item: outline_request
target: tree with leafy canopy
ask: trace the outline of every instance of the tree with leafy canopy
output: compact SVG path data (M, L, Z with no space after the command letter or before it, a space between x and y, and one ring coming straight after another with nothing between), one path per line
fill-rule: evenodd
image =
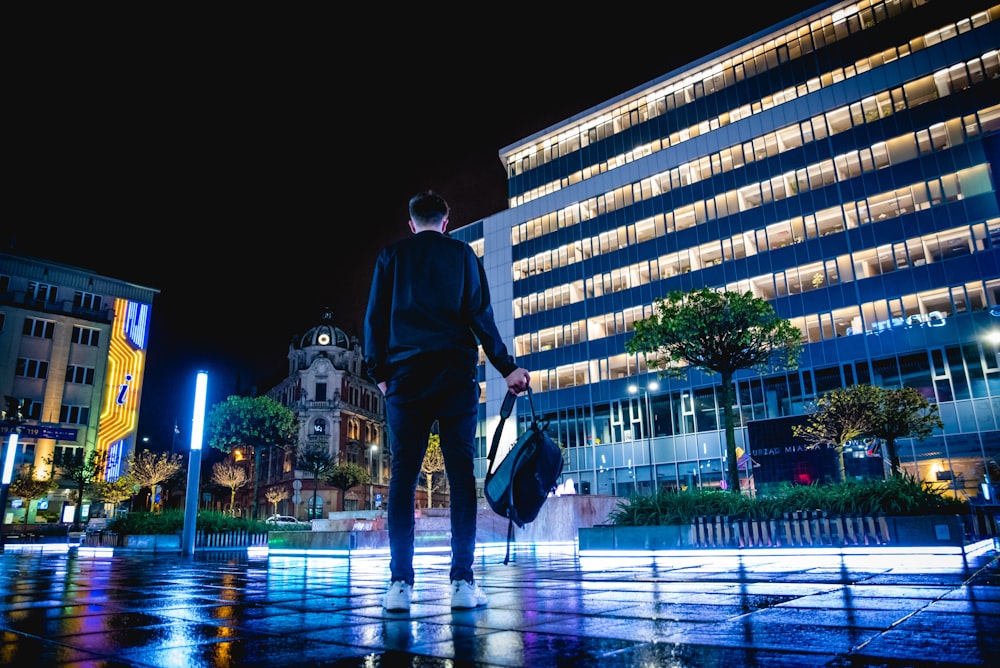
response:
M127 474L121 476L113 481L99 480L94 483L95 495L100 501L112 504L112 518L118 509L119 504L131 498L135 495L137 486L134 480Z
M229 512L234 513L236 491L246 485L250 481L250 476L245 467L239 465L231 462L224 461L218 462L213 465L211 477L212 482L220 485L230 490L230 497Z
M53 458L52 463L59 472L60 478L71 482L75 487L75 495L76 499L73 526L73 530L78 530L81 525L84 494L96 481L103 479L106 460L106 454L93 449L84 455L82 449L66 450L61 456Z
M309 441L300 445L296 457L296 468L312 474L313 482L313 493L310 503L308 514L309 519L315 519L317 514L318 490L319 482L328 471L334 467L334 459L330 456L327 444L317 441Z
M277 509L278 503L289 498L289 493L287 489L282 487L272 487L265 491L265 498L272 506L272 515L278 515Z
M847 474L843 451L847 442L861 438L873 438L884 441L892 475L901 473L896 443L899 438L914 438L922 440L932 435L934 429L943 429L937 405L931 403L913 387L885 388L866 384L831 390L818 399L814 411L810 413L805 424L793 427L793 435L803 438L812 448L830 444L837 450L838 477L842 482Z
M52 479L51 474L41 478L35 476L42 471L38 468L33 472L30 464L22 464L18 468L16 477L11 481L8 490L10 496L23 499L25 508L29 508L31 500L40 499L47 496L49 492L58 488L58 484ZM26 511L24 520L26 524L28 519Z
M348 490L358 485L370 484L371 479L367 471L362 467L353 463L340 463L333 466L323 474L323 478L332 486L341 491L338 510L344 511L344 498Z
M900 463L895 442L900 438L914 438L921 441L932 435L935 429L943 429L944 425L939 415L938 404L933 404L916 389L909 387L900 388L882 388L881 399L877 407L877 418L870 430L870 434L884 441L892 475L900 473Z
M209 435L208 444L212 447L228 454L235 448L245 447L252 449L254 454L253 497L252 518L257 519L258 491L260 476L261 451L265 448L279 448L283 450L295 445L298 432L298 420L294 412L277 401L266 396L251 397L229 396L226 400L212 406L206 421L206 429Z
M427 447L424 458L421 464L421 472L425 477L425 488L427 495L427 507L432 508L432 494L434 487L434 474L444 471L444 462L443 455L440 444L440 436L437 434L430 434Z
M631 354L641 353L648 366L661 369L661 376L684 377L689 366L720 377L720 400L725 426L727 457L726 487L734 493L740 493L736 448L733 381L736 373L742 370L756 370L760 373L796 367L801 350L801 331L779 316L767 301L756 297L750 292L740 293L701 288L690 292L674 291L654 302L652 315L634 323L635 334L626 343L626 350Z
M793 426L792 431L793 436L802 438L811 450L826 446L831 446L836 450L837 482L846 481L846 466L843 452L848 442L871 435L871 431L878 420L878 406L882 399L882 389L865 383L844 388L836 388L825 393L816 401L814 410L807 415L805 423Z
M150 510L154 509L155 501L153 495L156 486L172 478L183 468L184 459L180 454L163 452L157 453L145 449L138 453L133 452L128 455L126 469L131 480L140 487L150 489Z

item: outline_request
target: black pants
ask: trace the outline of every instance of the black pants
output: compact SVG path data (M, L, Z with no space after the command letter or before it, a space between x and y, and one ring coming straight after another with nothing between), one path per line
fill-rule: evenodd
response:
M411 373L388 381L385 399L390 441L391 475L389 484L387 525L389 534L391 579L415 583L413 566L415 493L433 422L437 421L441 447L450 489L450 511L452 556L450 579L474 581L472 567L475 549L477 508L474 465L475 440L478 418L479 387L473 371L445 369L426 373Z

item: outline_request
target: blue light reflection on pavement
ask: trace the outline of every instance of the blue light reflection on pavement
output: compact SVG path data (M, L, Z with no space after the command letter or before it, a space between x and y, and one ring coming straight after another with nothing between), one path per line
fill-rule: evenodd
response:
M0 554L0 663L35 665L198 666L451 664L632 666L637 665L902 665L938 661L953 665L994 665L1000 662L1000 578L992 545L971 555L867 547L863 553L811 549L658 552L645 554L580 554L573 545L514 545L510 565L503 565L504 545L479 547L475 575L491 600L485 609L452 612L449 602L449 554L439 550L416 554L417 583L410 613L384 613L380 606L388 574L388 555L277 554L265 552L128 555L107 550L25 550Z

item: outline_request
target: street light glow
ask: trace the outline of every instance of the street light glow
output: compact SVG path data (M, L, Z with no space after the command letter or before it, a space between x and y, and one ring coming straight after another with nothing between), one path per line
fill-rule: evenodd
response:
M378 450L378 444L372 443L369 447L369 462L370 484L369 483L370 490L369 509L374 509L374 494L373 490L374 484L374 468L373 461L375 452Z
M200 491L201 451L203 438L205 415L205 406L207 395L207 372L199 371L196 376L196 384L193 411L192 430L190 452L188 459L188 471L187 488L185 494L185 506L182 539L183 553L188 556L192 556L195 550L196 534L196 520L198 509L198 498Z
M8 442L3 464L2 481L3 486L11 483L16 452L18 445L18 433L12 430L9 435Z
M658 390L660 386L658 381L652 381L646 386L642 388L635 384L630 384L627 389L630 394L637 394L639 391L641 389L649 391L654 391Z
M631 382L627 387L629 395L638 395L641 390L645 401L642 410L644 418L640 423L645 436L648 450L648 464L650 471L651 492L655 493L657 486L657 477L653 451L654 423L650 396L650 392L658 390L661 386L657 380L652 380L643 387ZM630 460L629 466L631 470L632 465Z
M194 415L192 423L192 432L190 450L199 452L202 448L205 413L205 405L207 393L207 372L202 371L197 374L196 381L194 408Z

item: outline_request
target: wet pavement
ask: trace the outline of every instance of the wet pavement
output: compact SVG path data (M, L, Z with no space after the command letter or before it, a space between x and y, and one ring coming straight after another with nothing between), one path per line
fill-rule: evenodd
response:
M384 613L380 606L388 575L388 556L290 556L261 553L130 554L74 549L60 552L6 551L0 555L0 664L24 666L155 666L160 667L275 666L672 666L1000 666L1000 560L993 545L973 555L903 553L875 548L859 554L824 554L805 548L768 552L689 551L663 556L581 556L572 544L545 546L514 545L510 564L503 565L504 547L482 547L477 553L476 578L490 597L486 609L451 611L446 554L418 554L414 602L409 613Z

